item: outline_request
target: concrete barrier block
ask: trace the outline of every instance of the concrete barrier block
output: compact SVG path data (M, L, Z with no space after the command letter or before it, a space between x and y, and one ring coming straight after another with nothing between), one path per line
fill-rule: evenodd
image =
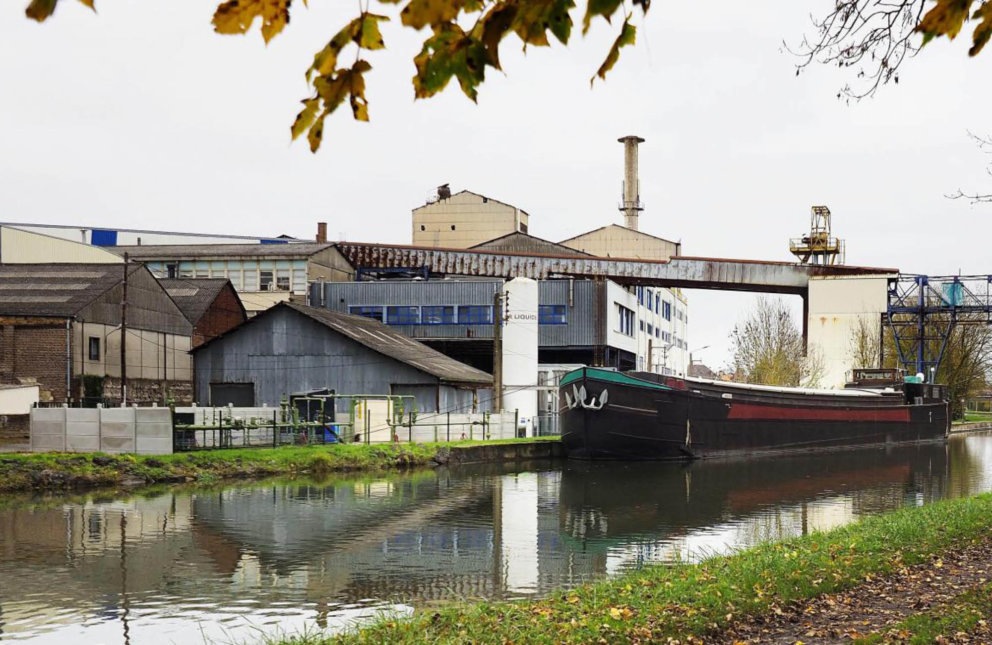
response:
M31 450L34 452L50 452L55 451L60 452L65 450L65 439L64 435L33 435L31 437Z
M169 408L138 408L136 411L136 421L139 423L171 423L172 415Z
M138 423L136 426L136 436L139 438L162 438L171 440L172 432L172 423Z
M172 454L172 442L171 438L139 438L137 441L137 454L154 455Z
M65 426L61 420L55 421L39 421L32 418L30 426L30 433L33 435L62 435L65 431Z
M66 450L70 452L82 452L87 453L92 452L96 452L100 450L100 438L98 435L86 436L76 436L70 435L66 437Z
M97 408L71 408L66 410L66 420L70 423L99 423L100 419L100 410Z
M100 418L103 423L108 423L133 422L135 418L135 410L132 408L102 408L100 411Z
M135 429L134 424L129 422L108 422L104 421L101 425L101 433L103 437L124 438L134 439Z
M36 420L43 421L62 421L65 416L66 408L33 408L30 413L32 421Z
M133 437L109 437L105 435L101 439L100 447L101 451L109 453L125 453L134 452L135 444Z
M69 422L66 427L66 436L100 436L100 426L98 422L93 423L89 422Z

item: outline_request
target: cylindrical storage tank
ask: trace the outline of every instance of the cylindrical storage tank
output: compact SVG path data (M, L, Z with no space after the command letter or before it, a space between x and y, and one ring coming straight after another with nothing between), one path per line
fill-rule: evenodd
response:
M502 358L503 380L503 410L518 411L518 436L522 431L525 436L532 436L537 411L538 341L538 282L528 278L516 278L504 284L504 316Z

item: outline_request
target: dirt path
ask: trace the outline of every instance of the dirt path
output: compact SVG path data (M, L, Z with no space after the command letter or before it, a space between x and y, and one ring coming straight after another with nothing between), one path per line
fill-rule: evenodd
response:
M894 625L915 614L929 611L959 595L989 583L992 578L992 535L978 544L942 553L925 563L903 568L893 575L866 580L862 585L845 592L826 595L789 606L775 608L769 614L743 620L713 638L718 643L776 644L811 644L844 642L875 634L883 635L883 642L903 642L909 636L893 629ZM992 624L981 623L969 634L946 634L944 643L992 643Z

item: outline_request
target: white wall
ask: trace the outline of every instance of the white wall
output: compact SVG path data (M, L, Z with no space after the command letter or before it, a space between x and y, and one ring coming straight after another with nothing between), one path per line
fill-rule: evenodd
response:
M74 241L70 241L57 236L48 235L4 226L0 228L0 262L7 264L46 263L67 263L71 262L109 264L123 263L123 258L105 249Z
M620 334L619 306L621 305L637 313L638 305L636 295L627 291L617 283L607 282L606 299L608 310L607 345L636 354L638 350L637 333L637 323L635 319L635 331L633 335Z
M503 329L502 363L503 375L503 410L519 410L519 426L526 427L527 436L533 436L533 420L537 413L538 331L538 282L528 278L516 278L504 283L505 303L505 317Z
M40 385L25 385L19 386L13 385L0 387L0 415L21 415L28 414L34 405L37 404L40 398Z
M847 372L854 367L851 350L851 339L860 319L870 323L873 330L878 326L881 313L886 312L888 279L895 276L812 277L809 282L808 339L809 348L820 353L824 363L825 372L820 387L843 387Z

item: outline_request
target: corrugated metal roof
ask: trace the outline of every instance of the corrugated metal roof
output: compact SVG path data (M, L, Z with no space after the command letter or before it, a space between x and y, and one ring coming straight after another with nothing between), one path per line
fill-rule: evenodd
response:
M221 260L236 257L309 257L333 245L330 243L309 243L242 244L203 244L181 245L142 245L138 246L126 245L106 248L122 256L126 251L131 259L144 261L159 260L176 260L190 258L215 259Z
M160 283L188 320L194 324L203 316L223 288L229 281L225 278L193 278L191 279L159 279Z
M578 250L521 232L513 232L470 247L471 250L517 253L586 257L590 257L588 253Z
M673 245L678 244L677 242L641 231L617 224L609 224L563 240L560 244L576 240L610 228L615 228L628 231L644 237L665 242Z
M49 316L66 317L73 316L103 294L121 282L123 278L122 264L8 264L0 266L0 315L17 316ZM129 268L129 276L139 270L146 270L140 264Z
M445 382L481 385L492 385L492 377L487 373L459 362L376 321L368 318L284 301L275 307L290 308L335 331L377 352L412 366Z

